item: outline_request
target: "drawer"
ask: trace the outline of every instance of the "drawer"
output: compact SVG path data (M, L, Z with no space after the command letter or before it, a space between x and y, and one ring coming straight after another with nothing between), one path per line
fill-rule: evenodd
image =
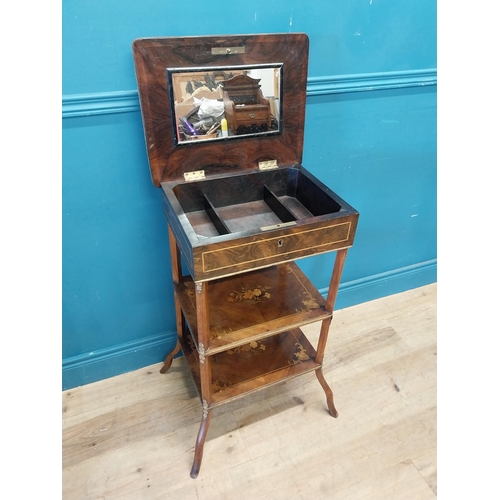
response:
M239 123L250 123L267 122L268 117L268 113L267 109L257 110L248 110L243 108L236 111L236 118Z
M235 108L235 112L234 117L236 128L241 125L245 126L258 125L265 124L270 125L270 115L268 106L255 105L239 108Z
M201 268L205 278L211 275L219 276L267 266L274 263L288 261L307 256L326 252L349 246L354 230L351 219L321 227L305 229L301 231L269 237L264 237L252 242L247 241L217 249L204 249L201 253Z

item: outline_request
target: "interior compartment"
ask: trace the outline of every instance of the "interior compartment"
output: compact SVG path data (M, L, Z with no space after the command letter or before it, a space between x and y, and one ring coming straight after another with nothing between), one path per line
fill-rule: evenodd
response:
M264 230L281 225L294 225L298 220L335 213L341 211L341 205L323 189L300 170L291 167L267 171L263 171L181 184L174 186L173 191L186 216L197 235L203 237L211 237L226 234L260 229Z

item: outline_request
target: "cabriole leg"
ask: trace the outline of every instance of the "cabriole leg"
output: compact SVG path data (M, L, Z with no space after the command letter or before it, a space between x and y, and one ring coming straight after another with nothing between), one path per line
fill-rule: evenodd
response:
M197 477L200 469L203 455L203 450L206 437L211 418L211 412L206 401L203 401L203 414L201 423L196 442L195 449L194 459L190 475L194 479Z
M182 335L184 326L182 313L178 299L174 292L174 299L176 318L177 333L178 339L174 350L167 355L165 359L164 364L160 371L163 374L167 372L171 365L174 357L181 349L181 345L179 339ZM179 249L171 228L169 225L168 228L169 239L172 271L173 283L178 285L182 273Z
M193 464L190 475L193 479L197 477L200 469L204 445L211 417L210 405L212 400L212 381L211 356L206 356L205 351L206 346L208 346L210 326L208 300L208 283L200 282L196 282L196 308L198 332L198 354L200 374L201 393L203 409L202 419L195 447L195 451Z
M173 351L168 354L160 371L163 374L167 372L171 365L174 357L181 349L180 339L182 336L185 328L185 324L182 312L177 296L174 295L174 300L176 317L177 335L178 337L176 345Z
M322 372L321 367L315 372L320 384L324 390L326 395L327 401L327 405L330 413L332 417L336 418L338 417L338 413L334 405L333 394L332 390L328 385L326 381Z
M160 374L161 372L163 374L167 372L171 365L174 357L180 350L181 346L179 341L177 341L176 345L173 351L172 351L167 355L163 366L160 370Z
M335 262L325 306L325 309L333 314L334 306L340 283L341 276L347 253L347 249L342 249L337 251ZM322 322L315 361L319 364L322 364L332 317L326 319ZM316 375L326 395L328 408L330 413L335 419L339 416L333 402L333 393L331 389L328 385L323 375L321 367L316 370Z

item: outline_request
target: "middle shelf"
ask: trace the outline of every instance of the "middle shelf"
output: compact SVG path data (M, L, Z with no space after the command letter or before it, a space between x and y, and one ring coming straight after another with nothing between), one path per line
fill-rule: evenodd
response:
M205 283L209 288L208 298L209 324L208 346L205 346L205 355L212 355L271 335L330 317L332 313L325 309L325 300L296 264L292 262L286 263ZM184 276L175 287L175 291L197 350L198 338L195 283L190 276Z

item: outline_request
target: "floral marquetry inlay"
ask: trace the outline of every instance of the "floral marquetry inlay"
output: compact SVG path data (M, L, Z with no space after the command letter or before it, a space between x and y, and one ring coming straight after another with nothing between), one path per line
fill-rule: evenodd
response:
M256 302L261 302L267 300L271 298L271 293L272 287L268 286L256 285L245 285L238 291L232 291L227 298L227 302L241 302L245 300Z
M298 342L296 342L295 345L296 349L294 354L293 355L293 364L302 363L300 362L306 361L310 359L310 357L307 353L306 349Z
M228 355L239 354L244 356L242 357L249 357L259 353L259 350L263 352L266 348L266 345L262 341L258 340L259 341L254 341L249 343L242 346L239 346L233 349L230 349L226 351Z
M288 263L278 266L272 266L261 271L227 277L218 281L212 281L202 284L207 293L205 298L197 294L196 283L187 278L175 288L183 311L188 321L194 328L193 334L197 339L197 310L200 305L207 308L206 317L209 328L205 335L209 343L204 347L208 350L212 347L219 349L225 344L221 340L228 336L227 343L244 341L245 337L254 326L257 333L266 330L259 325L267 322L281 329L282 323L281 318L287 318L290 324L304 324L315 318L326 317L325 302L323 298L311 284L296 264ZM206 300L208 304L201 303L200 299Z
M290 332L285 332L277 336L251 342L225 351L212 356L212 366L216 374L212 381L212 389L214 393L233 387L239 383L257 376L254 370L255 363L262 363L270 373L304 363L308 362L315 354L311 352Z
M302 310L306 310L317 309L320 307L316 300L315 300L310 292L304 291L306 292L303 292L304 297L302 301L303 306Z

